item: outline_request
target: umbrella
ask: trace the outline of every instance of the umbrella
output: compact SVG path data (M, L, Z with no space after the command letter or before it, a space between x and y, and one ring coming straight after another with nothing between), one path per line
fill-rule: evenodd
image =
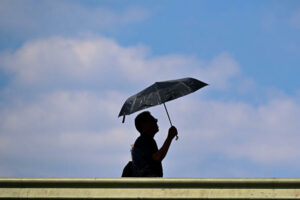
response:
M181 78L183 79L172 80L160 82L157 82L138 93L132 96L127 99L122 107L118 117L123 116L123 124L125 120L125 116L133 113L140 110L157 105L163 104L165 109L171 126L172 124L169 114L166 107L165 102L167 102L186 95L196 91L201 88L208 85L208 84L193 78Z

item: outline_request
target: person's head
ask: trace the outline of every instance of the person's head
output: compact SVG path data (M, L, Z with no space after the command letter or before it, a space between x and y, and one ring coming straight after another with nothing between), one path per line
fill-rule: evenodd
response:
M147 134L153 136L157 133L159 129L158 130L157 120L152 116L150 112L146 111L141 113L135 118L135 125L136 129L140 132L141 136L143 134Z

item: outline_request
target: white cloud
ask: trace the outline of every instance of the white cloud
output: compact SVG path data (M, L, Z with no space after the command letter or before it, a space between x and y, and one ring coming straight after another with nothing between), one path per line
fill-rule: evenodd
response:
M124 125L116 116L120 107L119 100L125 96L118 94L108 94L103 97L93 94L78 92L73 93L59 92L41 98L35 102L31 102L20 107L8 108L5 113L1 112L0 150L0 154L3 159L18 160L20 168L15 166L13 170L23 174L47 174L53 176L64 176L66 169L63 163L72 163L76 165L83 165L84 169L91 172L83 172L80 176L95 176L94 167L101 171L100 176L118 176L123 165L130 159L129 148L137 135L132 122L132 115ZM184 97L169 103L168 106L172 121L179 128L179 140L173 144L165 163L168 167L166 174L170 176L180 176L184 174L188 176L195 176L202 158L215 154L219 154L230 160L245 159L260 165L299 167L298 156L299 125L298 121L300 111L299 98L280 98L272 100L263 105L255 106L241 102L225 102L209 99L199 99L196 94L189 97ZM159 120L160 132L156 138L160 146L167 135L168 124L167 117L161 105L150 110ZM185 163L185 166L191 166L191 173L180 172L181 165L176 163ZM61 171L48 169L48 166L61 165ZM23 159L37 164L24 167ZM3 168L2 175L7 175ZM39 163L40 169L36 168Z
M103 92L103 94L98 94L87 92L77 92L59 91L54 93L44 94L34 100L23 100L19 98L19 103L7 104L7 107L1 110L1 133L16 134L21 132L30 133L40 132L45 133L52 132L58 129L63 130L78 130L90 128L104 128L100 123L108 123L116 118L120 105L120 99L125 97L115 92Z
M298 122L300 115L300 109L299 98L285 97L270 100L264 104L258 106L254 106L243 102L225 102L208 99L197 100L187 98L173 104L170 108L174 113L173 119L178 122L178 126L182 129L182 137L185 144L186 152L193 151L199 152L202 154L218 153L230 159L246 159L259 164L280 165L278 166L294 164L292 165L299 167L300 163L297 159L300 155L298 149L299 132L300 126ZM199 155L195 155L192 162L196 162ZM180 116L184 116L185 120L180 120Z
M80 176L96 176L95 170L105 171L100 176L114 176L111 170L123 164L130 159L129 152L130 145L135 135L133 130L130 127L122 126L117 116L120 106L120 101L124 96L115 92L109 92L99 95L87 92L71 92L61 91L48 94L44 94L38 99L31 101L24 101L18 104L12 104L0 112L1 123L0 128L0 156L3 161L8 160L0 171L1 176L9 176L12 174L20 176L37 176L40 174L43 176L63 176L67 173L68 169L65 165L74 165L83 166L86 171L81 173ZM55 169L55 165L61 165L60 170ZM10 164L14 166L10 171Z
M227 53L223 53L212 59L212 60L204 69L200 69L198 73L200 77L204 77L202 78L210 80L209 82L213 83L212 86L221 89L229 88L230 84L233 81L229 80L234 77L236 77L240 75L240 68L238 63Z
M2 67L9 72L15 74L14 83L19 86L26 87L44 87L54 86L60 88L64 85L93 84L111 84L112 80L123 80L123 82L133 82L150 83L157 81L179 78L186 76L203 77L204 81L212 82L214 88L221 89L227 88L232 77L236 76L239 72L239 67L237 63L229 54L223 53L206 63L190 56L182 55L151 56L148 48L140 45L137 46L125 47L119 45L114 40L101 37L86 39L77 38L71 39L60 37L52 37L52 38L30 41L14 52L10 52L2 53L1 60L5 61Z

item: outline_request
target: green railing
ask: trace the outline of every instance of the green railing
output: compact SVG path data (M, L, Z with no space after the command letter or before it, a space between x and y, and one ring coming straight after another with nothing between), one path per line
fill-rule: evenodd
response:
M300 179L292 178L285 179L281 178L249 178L243 179L239 178L235 179L219 178L136 178L0 178L0 199L300 199Z

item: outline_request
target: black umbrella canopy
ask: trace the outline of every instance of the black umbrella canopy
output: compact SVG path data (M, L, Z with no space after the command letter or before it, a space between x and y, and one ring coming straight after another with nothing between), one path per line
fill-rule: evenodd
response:
M122 116L128 115L146 108L151 107L157 105L163 104L166 102L173 100L191 93L196 91L201 88L208 85L208 84L196 79L192 78L181 78L183 79L169 80L170 81L157 82L138 93L128 98L125 102L119 114L119 117ZM123 121L124 123L124 118Z

